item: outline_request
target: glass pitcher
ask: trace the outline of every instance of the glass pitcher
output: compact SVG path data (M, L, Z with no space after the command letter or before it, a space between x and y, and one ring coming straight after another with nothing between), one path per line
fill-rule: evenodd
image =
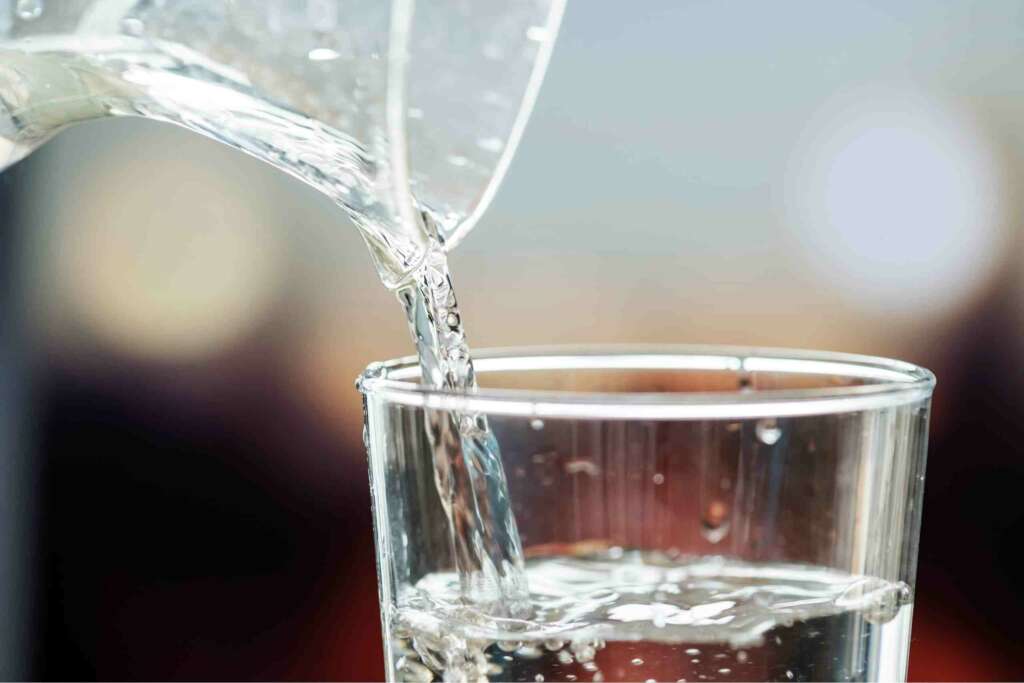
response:
M385 285L396 288L425 258L432 235L448 249L470 230L492 197L508 165L534 101L560 21L564 0L450 0L417 4L409 0L0 0L0 169L19 160L62 129L77 122L108 116L135 115L175 123L252 154L316 187L346 209L367 242Z

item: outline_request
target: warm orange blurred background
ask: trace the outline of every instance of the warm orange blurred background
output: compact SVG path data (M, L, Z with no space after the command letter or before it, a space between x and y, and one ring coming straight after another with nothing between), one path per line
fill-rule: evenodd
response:
M893 356L925 365L938 373L911 663L915 680L1010 680L1024 678L1018 653L1024 582L1015 554L1024 530L1024 377L1018 361L1024 351L1024 195L1024 4L1014 1L783 3L682 2L600 3L579 1L570 6L545 86L521 150L493 208L453 258L453 272L473 345L574 342L716 342L830 349ZM142 121L118 120L78 126L5 174L0 182L0 571L0 667L27 677L74 679L379 679L383 672L360 399L351 382L366 363L411 352L399 306L379 284L355 228L312 191L241 154L176 129Z

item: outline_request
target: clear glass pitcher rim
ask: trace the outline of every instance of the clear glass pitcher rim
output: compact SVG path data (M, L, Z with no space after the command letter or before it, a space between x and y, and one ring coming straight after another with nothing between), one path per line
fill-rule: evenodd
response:
M771 372L842 377L851 380L865 380L871 383L818 388L752 389L730 391L600 392L539 390L512 388L482 388L470 394L420 385L418 359L412 356L370 364L355 382L362 394L396 404L440 410L543 418L600 419L744 419L850 413L921 402L930 398L936 381L930 370L902 361L872 356L835 352L773 348L703 345L625 345L513 347L474 351L476 373L582 369L601 370L695 370L743 373Z

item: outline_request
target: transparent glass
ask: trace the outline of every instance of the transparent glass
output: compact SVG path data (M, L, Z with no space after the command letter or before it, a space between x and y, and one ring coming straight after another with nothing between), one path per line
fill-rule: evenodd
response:
M841 354L747 349L622 347L605 349L535 349L482 352L475 356L480 391L469 394L430 389L418 384L419 369L413 358L371 365L357 383L364 394L388 680L488 679L495 680L901 680L906 675L933 377L928 371L897 361ZM447 519L439 500L426 424L444 412L485 417L501 448L511 504L525 553L531 610L513 617L493 615L459 595Z
M134 115L172 122L243 150L309 183L345 208L363 233L385 282L394 287L424 260L434 230L448 249L470 229L490 201L507 168L533 104L559 26L564 0L429 2L410 0L0 0L0 169L26 155L63 128L82 121L109 116ZM420 218L421 211L432 216L429 227Z

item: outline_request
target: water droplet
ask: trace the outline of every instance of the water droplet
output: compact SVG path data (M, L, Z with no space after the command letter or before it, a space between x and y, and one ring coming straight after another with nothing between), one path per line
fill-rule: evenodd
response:
M544 420L537 418L535 418L530 421L530 427L535 431L540 431L544 429L545 425Z
M665 476L661 473L657 473L653 475L652 480L655 485L662 485L665 481Z
M596 683L603 683L604 679L603 673L600 671L596 671L593 675L592 680Z
M564 641L557 639L549 639L545 640L543 644L546 649L553 652L561 649L564 645Z
M679 678L681 679L677 679L676 683L687 683L686 679L684 678Z
M454 312L449 312L446 317L446 321L447 325L451 328L457 328L460 323L460 318L458 314Z
M896 617L901 607L911 601L912 593L910 587L905 584L890 585L880 591L870 607L864 611L864 617L869 623L884 624Z
M571 674L567 674L566 676L566 680L571 681L576 681L577 677L575 675Z
M794 676L793 672L790 670L786 670L785 674L788 680L793 680Z
M758 439L765 445L771 446L777 443L781 437L782 433L781 428L777 426L775 418L767 418L758 421L755 428L755 432Z
M692 660L691 658L691 663L697 664L700 663L701 660L698 658L693 658Z
M736 655L736 658L739 663L745 663L748 658L747 652L743 650L739 650Z
M685 654L686 654L690 656L696 656L700 654L701 652L699 649L695 648L690 648L685 650Z
M636 657L638 658L632 658L631 663L636 666L640 666L644 664L644 660L642 658Z
M782 638L779 636L774 636L774 641L776 645L782 645Z
M647 679L646 678L645 683L656 683L658 682L654 679Z
M558 652L557 658L560 663L564 665L569 665L573 663L574 659L572 655L567 651L563 650Z
M122 31L126 34L132 36L141 36L145 30L145 24L140 19L133 17L127 17L121 20Z
M513 652L517 650L523 646L523 643L520 641L499 641L495 644L497 644L498 648L506 652Z
M504 147L504 143L500 138L494 137L489 137L487 138L482 138L477 141L478 146L486 151L495 152L500 152Z
M24 21L33 21L39 18L42 14L44 10L44 5L43 0L18 0L16 7L16 13L19 18Z
M534 678L534 680L538 683L542 683L545 679L543 675L541 674L537 674Z
M729 668L721 668L717 670L719 674L727 675L731 673L731 669Z
M322 47L311 49L307 54L307 58L311 61L319 62L336 60L340 57L340 53L332 49Z

